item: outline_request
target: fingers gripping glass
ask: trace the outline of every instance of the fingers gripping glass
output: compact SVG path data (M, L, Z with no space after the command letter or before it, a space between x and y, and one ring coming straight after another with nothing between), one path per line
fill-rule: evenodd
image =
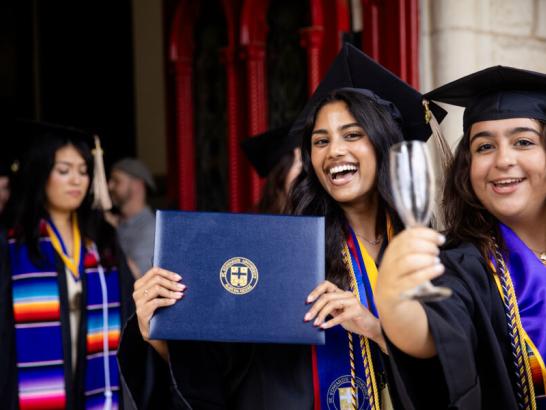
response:
M421 141L405 141L390 147L390 175L392 191L396 208L401 219L407 227L427 226L430 220L435 196L435 178L432 164L426 144ZM424 301L440 300L450 296L452 292L447 288L433 286L429 280L402 294L402 297Z

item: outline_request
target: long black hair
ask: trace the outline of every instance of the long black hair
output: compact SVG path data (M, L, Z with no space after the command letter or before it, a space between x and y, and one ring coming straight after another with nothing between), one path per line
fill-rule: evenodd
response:
M15 236L17 242L26 244L30 259L36 264L41 264L42 257L39 246L40 230L40 221L50 218L46 207L46 185L55 163L56 153L61 149L68 146L73 146L85 161L90 182L87 192L80 206L76 211L82 238L94 241L97 245L103 265L109 266L114 263L115 255L115 230L104 220L102 212L92 209L91 205L93 200L90 188L94 168L92 155L89 147L84 140L71 137L62 133L49 132L35 139L24 157L16 184L16 195L15 199L16 207L13 227Z
M295 215L321 215L326 217L326 259L327 279L345 289L349 289L349 276L342 259L342 249L347 233L347 222L343 211L339 204L324 190L315 173L311 161L311 137L317 115L321 108L327 104L340 101L345 103L349 111L360 126L364 129L374 148L377 165L377 176L376 187L378 194L378 213L376 223L376 231L386 235L386 216L390 218L395 233L403 230L403 224L394 210L394 204L390 189L388 155L389 148L394 144L403 141L403 135L400 127L394 120L387 110L365 95L353 90L344 89L335 91L316 103L307 116L302 132L302 144L301 148L303 165L301 174L297 178L289 195L288 212Z

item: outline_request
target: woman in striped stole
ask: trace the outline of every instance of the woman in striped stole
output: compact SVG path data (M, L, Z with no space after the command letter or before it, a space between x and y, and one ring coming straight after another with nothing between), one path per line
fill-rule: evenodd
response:
M394 239L387 250L381 267L377 289L377 303L384 331L390 341L389 347L405 408L496 409L546 409L546 372L544 364L546 351L546 74L498 66L483 70L438 88L427 95L431 99L466 107L463 123L464 135L457 149L444 192L445 215L448 243L439 255L446 272L434 281L453 290L453 296L443 301L423 304L399 297L402 293L424 280L438 275L443 268L438 265L438 234L428 229L410 229Z
M117 245L114 230L103 220L101 212L92 209L91 176L94 170L93 157L87 142L87 135L75 130L34 123L30 130L34 135L27 153L22 159L21 175L18 181L17 214L14 227L9 236L8 248L2 258L2 270L0 278L0 345L0 408L5 409L117 409L120 405L119 378L115 356L122 322L133 309L131 296L132 278Z

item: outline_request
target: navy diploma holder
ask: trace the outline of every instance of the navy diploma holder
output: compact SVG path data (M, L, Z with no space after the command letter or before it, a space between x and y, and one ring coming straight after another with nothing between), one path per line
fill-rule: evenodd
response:
M187 289L183 298L171 306L157 310L150 323L150 338L154 339L315 344L325 344L325 333L302 319L311 306L305 303L307 296L325 277L325 238L323 217L313 217L171 211L157 211L156 218L154 265L180 274Z

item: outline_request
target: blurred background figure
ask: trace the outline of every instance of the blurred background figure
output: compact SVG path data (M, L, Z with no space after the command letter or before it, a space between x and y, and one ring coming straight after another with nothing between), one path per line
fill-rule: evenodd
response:
M10 196L10 172L9 167L4 164L0 164L0 214L2 214L5 208Z
M4 141L2 147L2 151L0 155L0 250L4 244L5 245L7 237L7 232L13 221L14 202L13 197L13 191L19 163L15 157L13 147L4 145Z
M291 126L283 126L243 140L241 144L241 148L260 177L265 178L260 199L256 207L258 212L276 214L283 213L288 194L295 179L300 173L302 168L301 151L299 147L300 138L289 134Z
M10 175L11 173L10 167L8 161L0 159L0 253L4 248L6 243L6 239L7 227L9 218L7 214L6 209L10 197L11 187Z
M113 164L109 182L109 188L112 200L118 214L109 216L109 221L116 226L121 246L126 255L130 267L135 277L138 277L152 266L153 249L154 245L155 217L147 203L148 193L156 190L155 182L148 168L139 160L132 158L125 158Z
M0 408L8 410L31 408L59 408L74 409L93 408L116 409L123 406L119 385L118 371L115 358L121 326L134 309L131 298L133 279L117 241L115 231L103 218L103 212L109 205L99 146L92 153L90 147L95 145L94 136L76 129L35 122L21 122L15 141L22 141L21 164L12 198L17 202L13 209L14 218L10 220L9 242L0 259Z

